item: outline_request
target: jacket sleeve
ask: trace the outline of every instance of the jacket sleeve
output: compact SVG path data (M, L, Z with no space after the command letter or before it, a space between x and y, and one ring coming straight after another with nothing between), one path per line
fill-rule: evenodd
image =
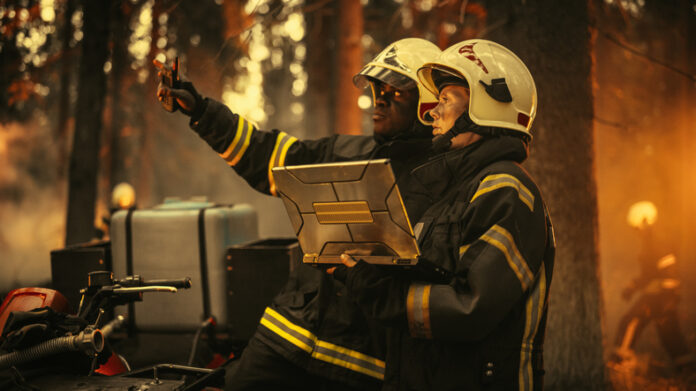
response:
M481 181L459 220L461 231L459 247L456 251L454 277L449 284L437 284L407 280L380 274L372 265L360 264L349 271L346 286L368 315L389 325L408 328L413 337L470 341L482 339L499 324L521 298L534 290L545 289L543 258L546 245L546 219L543 205L539 197L529 191L529 187L535 188L532 183L525 185L516 177L506 174L488 175ZM541 312L544 292L537 292L538 300L529 304L528 311Z
M232 111L223 104L207 97L205 110L198 120L190 124L192 129L198 133L227 163L255 189L266 194L277 195L271 169L280 166L298 164L308 164L344 160L344 155L357 155L364 154L374 146L370 138L363 137L343 139L346 136L334 136L308 141L302 141L282 131L275 130L269 131L260 130L248 120Z

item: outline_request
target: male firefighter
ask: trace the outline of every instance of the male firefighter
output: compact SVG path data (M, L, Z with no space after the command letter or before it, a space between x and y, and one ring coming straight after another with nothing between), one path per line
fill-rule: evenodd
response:
M542 348L555 248L552 226L539 190L529 175L520 165L528 156L529 131L536 113L537 99L535 83L524 63L508 49L491 41L476 39L461 42L444 50L439 59L419 69L419 78L426 87L438 95L439 103L431 112L436 145L449 145L449 150L432 158L412 172L423 193L429 194L431 204L414 227L423 258L446 270L448 277L435 281L425 277L388 274L365 262L344 254L342 265L333 270L335 278L345 280L348 293L369 317L387 326L386 368L384 390L541 390L543 386Z
M371 87L375 106L373 115L374 137L337 135L312 141L301 141L281 131L264 132L222 104L209 98L203 99L190 82L182 81L180 89L170 89L162 85L157 89L160 100L173 95L182 112L191 117L190 126L254 188L264 193L276 195L271 168L277 166L390 157L400 188L411 188L408 172L426 159L431 140L431 128L427 125L426 114L437 102L436 97L419 82L416 72L422 65L437 58L441 51L433 44L423 39L407 38L391 44L355 76L354 83L360 87ZM286 286L265 311L256 334L250 341L226 388L234 390L255 389L380 389L385 371L382 329L370 323L357 305L345 295L345 286L318 270L308 266L301 266L292 274ZM405 206L412 219L418 219L427 206L417 194L402 191Z

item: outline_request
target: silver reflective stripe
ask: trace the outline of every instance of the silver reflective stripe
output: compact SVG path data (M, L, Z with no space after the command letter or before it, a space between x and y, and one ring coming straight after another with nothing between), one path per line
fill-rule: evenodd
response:
M520 200L532 211L534 210L534 196L528 188L521 183L518 179L511 175L507 174L495 174L486 176L481 182L476 192L470 201L473 202L480 196L489 192L505 187L510 187L516 189Z
M509 265L520 281L523 292L529 287L533 279L533 275L525 260L517 248L511 234L502 227L498 225L493 225L480 239L499 249L504 255Z
M276 327L280 329L284 332L288 334L301 343L300 345L293 343L301 348L306 351L311 351L315 343L314 339L293 329L288 327L275 317L268 314L264 312L263 319L271 323Z
M251 134L254 130L253 125L239 115L238 122L238 128L232 141L226 150L226 151L219 155L227 161L228 165L235 166L239 161L248 147L251 138Z
M323 354L355 365L369 370L375 373L379 373L383 376L385 368L373 363L351 355L340 352L333 348L322 343L322 341L317 341L317 345L315 347L315 352L319 354ZM313 357L317 356L317 354L313 354Z
M420 338L432 338L432 332L430 322L429 302L432 285L427 285L415 283L409 287L407 298L407 314L409 325L409 329L412 336Z
M542 262L538 279L526 302L525 328L521 346L519 376L520 391L529 391L533 390L533 372L532 359L533 343L541 321L546 295L546 279L544 262Z

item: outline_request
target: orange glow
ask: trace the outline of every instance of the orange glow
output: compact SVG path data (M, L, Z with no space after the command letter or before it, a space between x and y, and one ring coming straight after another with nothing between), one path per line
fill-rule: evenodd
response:
M678 288L681 284L679 280L675 279L667 278L669 279L664 279L661 281L661 285L663 289L665 289L669 290Z
M115 186L112 192L112 206L121 209L129 209L135 205L135 191L133 187L127 183L123 182Z
M658 269L664 269L669 267L675 264L676 262L676 258L674 254L669 254L659 259L657 265Z
M657 219L657 209L653 203L649 201L641 201L632 205L629 210L627 217L627 221L630 226L642 229L655 223Z

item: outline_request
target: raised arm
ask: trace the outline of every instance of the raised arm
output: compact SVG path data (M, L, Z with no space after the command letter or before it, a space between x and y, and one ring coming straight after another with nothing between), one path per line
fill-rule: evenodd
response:
M211 147L229 165L255 189L266 194L277 195L271 169L278 166L301 164L308 164L365 158L369 157L376 144L372 137L336 135L315 140L302 141L282 131L277 130L265 131L258 129L256 125L238 114L234 113L222 103L209 98L203 98L196 90L192 83L182 78L177 82L175 87L159 84L157 92L158 99L162 101L173 97L176 102L176 108L190 118L190 125ZM156 62L161 74L166 65Z

